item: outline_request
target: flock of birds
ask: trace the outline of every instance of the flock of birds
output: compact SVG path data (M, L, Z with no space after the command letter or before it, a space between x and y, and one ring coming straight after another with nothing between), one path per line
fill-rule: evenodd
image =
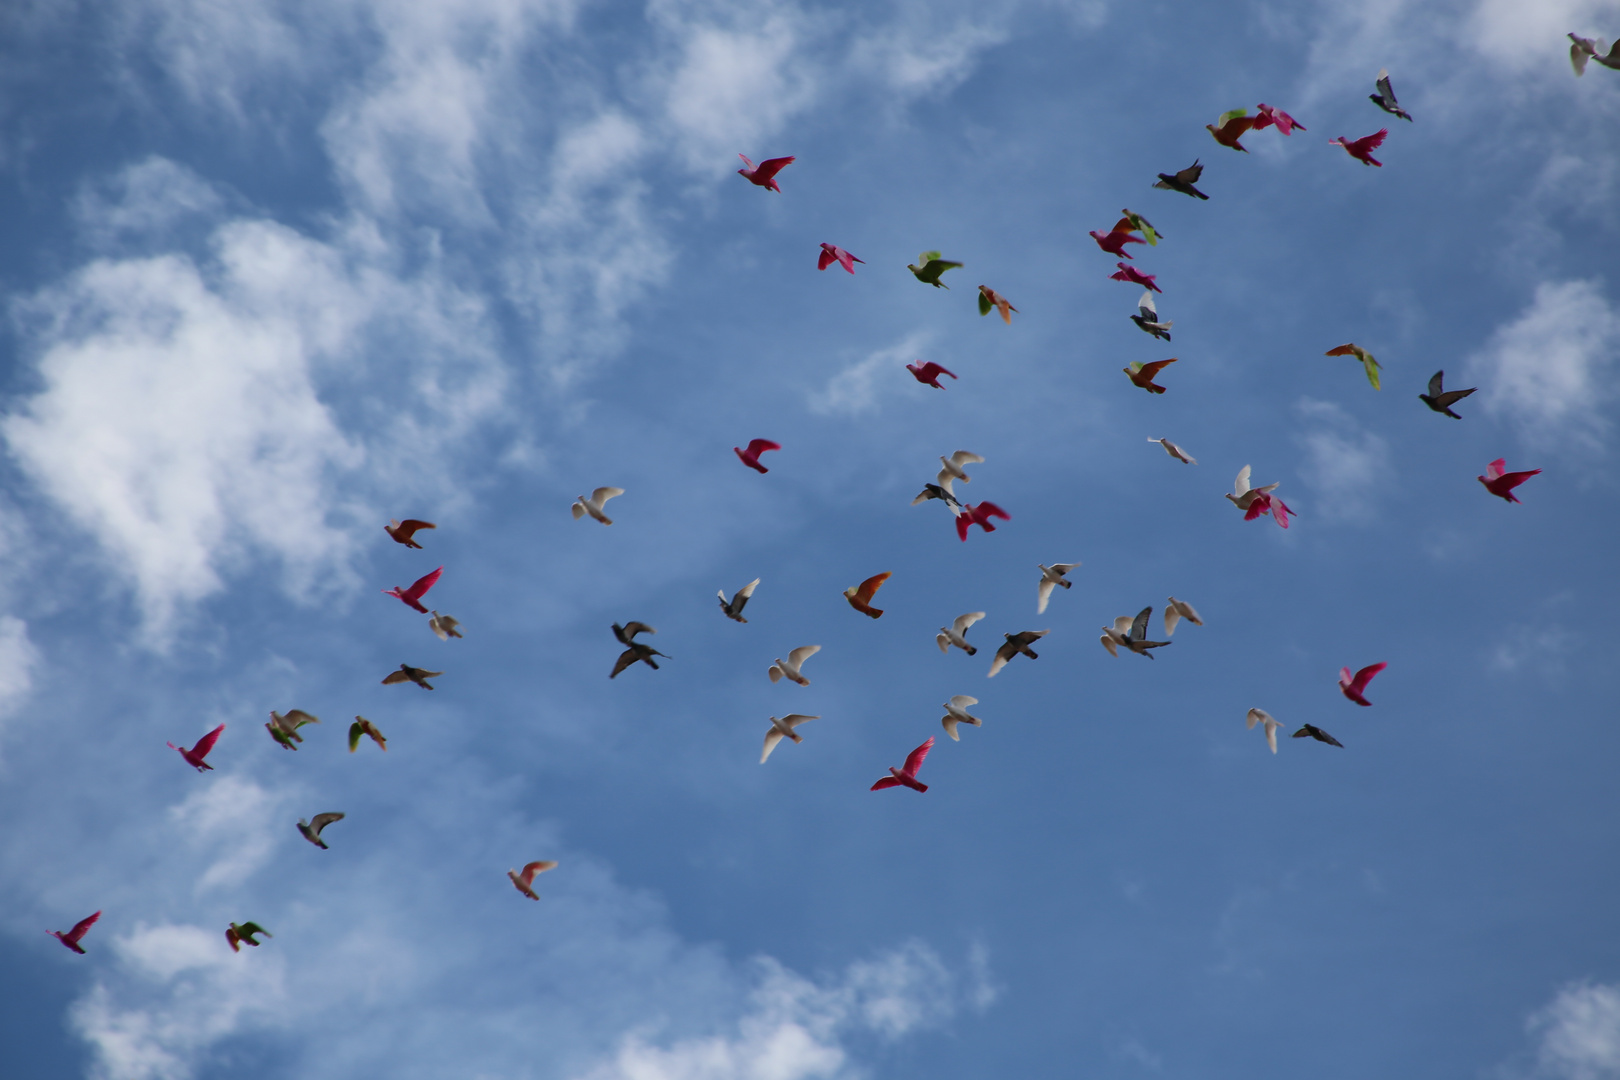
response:
M1152 294L1162 292L1154 277L1134 267L1127 245L1155 246L1163 236L1144 216L1127 208L1109 232L1090 232L1100 249L1121 259L1111 279L1145 286L1132 322L1156 340L1170 341L1173 322L1160 320ZM970 450L940 457L941 470L911 502L940 501L952 515L958 538L965 542L974 524L989 533L1011 516L994 502L962 503L954 492L955 481L970 482L965 466L986 460ZM1192 604L1171 596L1162 614L1165 641L1148 640L1153 605L1102 628L1101 644L1116 659L1120 649L1153 660L1153 650L1166 647L1181 619L1202 627L1203 621ZM1244 108L1223 113L1208 129L1218 144L1245 153L1242 136L1274 126L1284 137L1306 128L1283 110L1261 102L1252 116ZM1295 514L1275 493L1279 482L1253 487L1245 464L1226 497L1250 520L1269 515L1284 529ZM462 637L457 619L426 607L421 600L441 578L442 565L407 586L383 590L417 612L429 615L428 628L442 640ZM641 621L611 625L622 650L608 675L611 680L639 661L656 671L662 653L637 638L657 631ZM871 791L900 787L927 792L918 775L935 742L931 735L871 786ZM1620 71L1620 44L1571 34L1570 62L1579 77L1589 61ZM301 728L321 721L301 709L272 713L266 729L279 747L297 751ZM987 673L993 678L1016 656L1039 659L1031 646L1050 630L1006 632ZM803 743L798 727L820 716L791 713L770 717L759 762L763 765L783 739ZM1517 503L1514 489L1542 470L1509 472L1499 457L1477 479L1492 495ZM811 685L802 667L822 646L795 647L768 667L769 681ZM977 655L966 634L986 612L965 612L939 631L935 641L946 656L952 648ZM1070 589L1067 574L1081 563L1038 564L1037 613L1043 615L1056 588ZM906 268L922 283L948 289L941 276L964 265L927 250ZM1340 693L1359 706L1371 706L1365 695L1370 681L1388 665L1380 662L1339 673ZM571 515L613 525L605 506L625 490L605 485L572 503ZM1198 161L1176 173L1161 173L1153 187L1208 201L1209 196L1197 188L1204 166ZM891 573L880 572L843 592L852 609L877 620L885 613L871 602ZM982 719L967 712L979 699L955 694L943 706L942 726L953 741L960 741L959 725L982 726ZM1476 389L1446 390L1439 370L1419 398L1432 411L1461 420L1451 407ZM757 165L741 154L745 167L737 172L754 185L780 193L776 177L795 157L768 158ZM207 760L225 729L223 722L189 747L168 743L198 773L213 770ZM1372 154L1390 134L1385 127L1363 138L1329 140L1365 165L1382 167ZM1133 384L1157 395L1168 390L1153 380L1178 358L1132 363L1123 370ZM534 860L506 874L519 893L535 901L534 877L559 865L553 860ZM223 935L233 952L274 936L256 922L230 923ZM1379 70L1370 100L1387 114L1413 121L1397 101L1387 70ZM296 828L313 845L327 851L323 831L346 815L329 810L298 821ZM1354 356L1374 389L1380 389L1380 363L1360 345L1348 343L1326 351L1326 356ZM719 591L722 614L739 623L761 580L756 578L727 596ZM977 303L981 316L996 312L1009 326L1018 309L993 289L981 284ZM436 524L408 518L383 527L394 542L420 551L415 534ZM386 752L386 737L370 720L356 714L347 739L352 754L366 737ZM410 682L429 691L438 672L403 664L381 681L387 685ZM863 260L837 245L822 242L818 270L837 264L852 275ZM82 939L103 913L98 910L66 931L47 931L70 950L83 955ZM744 465L765 475L760 455L783 447L763 437L733 450ZM1277 753L1280 722L1263 709L1250 708L1245 719L1248 730L1261 724L1270 752ZM939 377L959 378L936 362L904 365L917 382L942 390ZM1342 742L1308 722L1291 735L1342 748ZM1149 438L1179 462L1196 466L1196 459L1169 438Z

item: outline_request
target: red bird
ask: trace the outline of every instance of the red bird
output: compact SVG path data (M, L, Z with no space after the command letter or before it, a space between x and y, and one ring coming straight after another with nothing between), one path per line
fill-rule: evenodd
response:
M889 768L890 776L882 778L872 785L871 791L899 786L905 786L921 792L928 791L928 785L919 782L916 778L917 773L934 744L935 738L931 737L910 753L901 769Z
M742 462L762 474L770 471L759 462L759 455L767 451L781 450L780 444L766 439L753 439L746 449L734 447L734 451Z
M1486 474L1476 477L1489 492L1512 503L1520 503L1519 499L1512 494L1512 490L1533 476L1541 473L1541 469L1509 473L1505 472L1505 459L1496 459L1487 466Z
M936 379L942 374L950 377L954 380L958 377L937 363L931 362L904 365L920 383L943 389Z
M406 589L397 586L389 590L383 590L384 594L396 597L409 606L421 613L429 613L427 608L420 603L420 598L436 584L443 570L442 566L419 579Z
M739 169L738 173L755 185L779 192L781 190L776 182L775 177L780 170L797 159L793 156L763 160L756 168L750 159L744 155L738 154L748 168Z
M177 750L186 762L200 772L214 768L204 760L218 740L226 725L222 723L204 736L190 749L170 743L166 744L172 749Z
M1339 683L1341 690L1345 697L1361 706L1372 706L1362 695L1371 679L1387 667L1387 663L1381 662L1360 669L1352 678L1349 667L1341 668Z
M1303 131L1308 130L1284 111L1270 106L1261 102L1257 107L1258 114L1252 129L1257 131L1275 125L1284 136L1289 136L1294 128Z
M99 919L101 912L97 912L79 922L69 931L65 933L58 931L48 931L49 934L56 937L67 947L84 956L85 951L78 943L93 924ZM910 763L908 759L908 768Z
M997 528L989 520L994 517L1009 521L1011 516L994 503L985 501L976 505L968 504L956 519L956 527L960 539L965 542L969 530L972 525L977 524L986 532L993 532Z
M850 274L854 274L853 263L858 262L865 262L833 244L821 243L822 252L818 260L818 270L824 270L835 262L843 266Z
M1103 234L1093 230L1089 234L1102 250L1125 259L1134 259L1124 248L1124 244L1133 243L1144 244L1145 240L1131 235L1132 230L1128 219L1121 219L1108 234Z
M1361 161L1366 165L1381 167L1382 163L1371 156L1371 152L1379 147L1388 135L1388 129L1381 129L1374 134L1352 141L1347 140L1342 136L1334 140L1330 140L1330 145L1339 145L1354 158Z
M1151 290L1162 294L1162 290L1155 284L1156 276L1143 273L1133 266L1120 261L1118 272L1109 276L1111 280L1127 282L1142 285Z

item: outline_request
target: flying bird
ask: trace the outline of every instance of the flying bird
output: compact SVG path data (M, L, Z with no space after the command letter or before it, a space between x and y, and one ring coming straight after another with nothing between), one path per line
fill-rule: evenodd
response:
M81 947L79 943L91 926L95 924L103 912L98 911L78 922L68 932L54 931L46 931L50 935L56 937L62 944L80 955L86 954L86 950Z
M421 545L415 542L414 535L420 529L436 529L436 524L416 519L408 519L401 521L391 519L389 524L383 527L390 537L396 542L411 548L421 549Z
M382 680L382 685L389 685L412 682L427 690L435 689L426 679L442 676L443 672L436 672L401 664L398 670L392 672Z
M435 609L432 613L428 624L431 631L442 640L447 640L452 637L459 639L465 636L458 631L459 621L451 616L439 614Z
M957 617L949 628L942 626L936 637L936 641L942 653L948 655L950 647L954 646L964 651L970 656L975 655L977 648L966 641L965 634L970 627L985 617L986 612L970 612Z
M652 658L656 656L668 658L667 655L643 643L636 642L629 645L618 657L610 674L610 679L616 678L617 675L635 663L642 662L656 671L660 667Z
M349 739L349 749L351 754L357 751L362 735L371 738L385 753L387 749L386 739L380 731L372 722L360 715L356 715L355 722L351 724L348 735Z
M965 482L971 482L971 478L962 470L964 465L970 463L983 463L985 459L980 455L964 450L957 450L948 459L944 456L939 457L943 466L940 476L940 484L946 483L946 476L955 479L959 479Z
M1377 93L1369 95L1369 99L1381 109L1387 113L1397 116L1411 122L1412 118L1406 111L1400 108L1392 88L1387 69L1381 69L1377 75L1376 82Z
M186 762L200 772L213 770L212 766L206 763L205 758L210 753L226 726L222 723L199 739L195 745L189 749L170 743L166 744L178 752Z
M923 490L911 501L913 506L928 500L941 500L953 515L963 512L962 505L954 495L953 478L943 469L939 475L939 482L925 484Z
M1443 386L1443 368L1432 376L1428 385L1428 392L1417 396L1433 411L1441 413L1460 420L1460 415L1451 410L1450 406L1475 392L1477 388L1470 388L1462 390L1444 391Z
M1538 469L1511 473L1505 472L1505 459L1499 458L1489 464L1485 475L1476 477L1490 493L1513 503L1521 502L1511 491L1518 486L1543 470Z
M1129 317L1142 331L1149 333L1157 339L1171 340L1170 329L1174 321L1159 322L1155 303L1152 297L1151 291L1144 291L1138 303L1139 313Z
M1177 357L1145 364L1135 360L1122 370L1134 385L1155 394L1164 394L1168 388L1153 382L1157 375L1165 366L1177 362Z
M1620 40L1616 41L1612 47L1608 46L1602 38L1584 38L1570 32L1567 36L1571 39L1570 56L1572 67L1578 77L1584 74L1588 59L1609 68L1620 70Z
M1195 625L1202 626L1203 622L1194 608L1187 602L1178 600L1171 595L1163 614L1164 627L1167 637L1172 636L1181 618L1185 618Z
M936 379L942 374L957 380L956 375L935 362L931 362L905 365L918 382L938 388L943 389Z
M1167 646L1172 642L1157 642L1146 639L1147 628L1153 609L1150 604L1134 617L1128 616L1117 617L1112 627L1104 627L1101 642L1111 655L1117 657L1117 647L1123 647L1136 654L1152 659L1151 649Z
M1360 361L1369 382L1375 390L1381 389L1379 372L1381 364L1367 351L1354 343L1347 343L1327 351L1324 356L1339 356L1352 355Z
M1123 262L1118 262L1118 272L1108 276L1110 280L1126 282L1141 285L1154 292L1158 292L1162 294L1162 290L1156 284L1156 275L1146 274L1140 271L1135 267Z
M942 725L953 741L959 741L958 724L965 723L977 727L981 726L982 721L966 712L966 707L978 704L978 699L965 695L954 695L943 706L946 710L946 715L941 718Z
M1303 738L1308 737L1332 746L1343 748L1343 744L1322 729L1308 723L1303 725L1300 729L1292 734L1292 738Z
M1125 243L1145 244L1145 240L1132 235L1128 220L1122 218L1109 233L1105 234L1093 230L1088 233L1103 251L1125 259L1133 259L1132 255L1124 248Z
M1209 197L1195 186L1204 169L1196 158L1194 164L1173 174L1162 173L1158 174L1158 181L1152 187L1179 192L1198 199L1207 201Z
M253 947L257 947L263 943L254 939L254 935L263 935L266 939L274 936L255 922L250 921L243 924L230 923L225 933L226 940L234 952L240 952L240 944L246 944Z
M764 764L782 738L787 738L796 743L802 743L803 737L793 730L801 724L821 717L801 714L790 714L782 718L770 717L771 726L765 735L760 763Z
M849 274L854 274L853 263L860 262L864 264L864 260L859 259L847 251L837 246L823 242L821 245L822 251L818 259L818 270L824 270L835 262L841 265Z
M905 786L920 792L926 792L929 786L920 782L915 778L934 743L934 738L930 737L927 741L916 748L908 755L902 768L889 767L890 776L879 779L870 789L874 791L897 786Z
M426 615L430 611L420 603L421 597L434 587L442 573L442 566L413 582L409 588L395 587L388 590L383 590L384 594L399 598L404 604Z
M1280 133L1287 137L1295 129L1303 131L1308 130L1283 110L1275 108L1264 103L1259 103L1253 129L1257 131L1270 126L1276 126Z
M1068 589L1073 585L1065 576L1068 571L1082 565L1077 562L1073 564L1053 564L1050 568L1044 564L1037 564L1042 576L1038 584L1038 614L1044 613L1054 588L1058 586Z
M298 729L307 724L320 724L318 717L298 709L293 709L284 715L274 711L270 712L271 721L264 725L277 743L286 749L295 750L294 742L303 742L302 737L298 733Z
M1244 108L1222 113L1215 125L1205 124L1207 128L1218 143L1238 151L1247 152L1240 142L1240 137L1255 127L1258 118L1249 116Z
M1122 222L1115 227L1119 228L1123 225L1128 225L1130 229L1141 233L1146 243L1150 246L1155 246L1163 236L1146 218L1138 213L1127 208L1122 210Z
M1169 455L1183 463L1197 465L1196 459L1187 454L1179 445L1174 443L1167 438L1160 438L1156 439L1150 437L1147 441L1160 444Z
M1364 692L1367 686L1375 676L1387 667L1387 662L1380 662L1360 669L1352 676L1349 667L1341 668L1339 683L1341 691L1345 697L1359 705L1370 707L1372 703L1365 699Z
M520 873L512 870L507 871L509 878L520 893L532 900L539 901L539 896L533 890L532 885L534 878L539 874L553 869L559 864L555 861L547 860L540 860L525 864Z
M940 288L949 288L940 279L942 274L951 269L963 267L964 263L945 260L938 251L928 251L920 254L916 265L908 264L908 268L919 281Z
M611 628L615 637L620 643L628 646L634 644L634 638L639 634L644 632L653 634L657 633L656 629L647 624L637 621L631 621L622 626L616 623L612 624Z
M802 674L801 667L807 660L822 649L819 645L797 647L791 651L787 662L778 657L768 670L768 674L773 684L785 678L802 686L809 686L811 681Z
M870 607L870 601L875 593L891 576L892 572L882 572L867 579L858 586L845 589L843 594L854 609L875 619L883 615L883 610Z
M757 438L750 441L746 449L734 447L734 452L744 464L762 474L769 471L764 465L760 464L759 457L762 453L781 449L781 445L769 439Z
M1265 711L1258 708L1250 708L1246 716L1246 728L1251 731L1258 721L1263 723L1267 743L1272 753L1276 754L1278 750L1276 731L1282 725Z
M1388 129L1381 129L1374 134L1355 140L1348 140L1343 136L1329 141L1330 145L1340 145L1349 155L1367 165L1381 167L1382 163L1372 156L1372 151L1377 149L1388 135Z
M754 185L769 189L781 193L775 178L779 171L796 160L793 156L763 160L757 167L747 156L738 153L747 168L736 170Z
M315 815L310 821L299 820L297 827L306 840L324 850L328 848L321 835L325 827L344 818L346 814L339 812L326 812Z
M1280 482L1256 488L1249 486L1251 469L1250 465L1245 465L1236 476L1233 493L1226 493L1226 497L1245 512L1244 521L1252 520L1270 512L1281 528L1288 528L1289 517L1293 512L1281 499L1270 494L1279 486Z
M571 506L572 516L576 521L589 512L591 517L605 525L613 525L613 520L606 516L604 508L607 501L625 493L624 489L608 486L596 488L588 499L581 494Z
M727 617L740 623L745 623L749 621L741 614L761 579L757 578L738 590L728 602L722 590L718 592L720 606Z
M975 524L979 525L984 532L996 532L996 526L990 521L991 517L1009 521L1011 516L996 504L987 500L976 504L968 504L956 518L956 527L959 539L965 542L970 527Z
M994 677L1015 655L1022 654L1033 660L1038 658L1038 654L1029 648L1030 644L1049 633L1049 629L1040 631L1026 631L1015 634L1003 634L1007 642L997 650L987 677Z
M978 305L981 316L988 315L992 309L998 310L1004 322L1010 326L1011 321L1010 314L1019 311L1009 301L994 290L984 285L980 285Z

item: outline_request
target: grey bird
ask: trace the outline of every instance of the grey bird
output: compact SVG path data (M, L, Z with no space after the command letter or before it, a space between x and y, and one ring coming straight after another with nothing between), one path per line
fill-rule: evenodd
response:
M610 679L615 678L620 673L636 662L643 662L656 671L659 666L651 657L658 656L668 658L666 654L662 653L643 643L632 643L618 658L610 675Z
M1038 654L1029 648L1030 644L1049 633L1049 629L1040 631L1026 631L1015 634L1003 634L1007 642L997 650L987 677L993 677L1015 656L1021 653L1033 660L1038 658Z
M1315 726L1307 723L1299 730L1293 733L1292 738L1301 738L1308 737L1332 746L1343 748L1343 744L1326 732Z
M1399 107L1386 69L1381 69L1377 76L1376 85L1378 93L1369 95L1369 99L1385 112L1399 117L1411 122L1412 118L1406 111Z
M1429 381L1427 393L1418 395L1420 399L1433 411L1442 413L1456 419L1461 419L1460 415L1451 410L1451 405L1475 392L1477 388L1449 391L1443 389L1443 369L1434 374Z
M638 621L631 621L622 626L616 623L612 624L612 631L619 642L627 646L633 645L635 636L642 632L656 634L656 629Z
M1139 313L1129 317L1142 330L1149 333L1157 339L1171 340L1170 328L1174 321L1159 322L1157 310L1150 291L1145 291L1139 302Z
M718 592L720 606L725 615L729 618L740 623L745 623L749 621L741 614L761 579L757 578L738 590L729 602L722 591Z
M1154 187L1178 192L1207 201L1209 197L1194 185L1200 179L1203 169L1197 159L1192 165L1173 174L1158 173L1158 182L1152 185Z
M327 812L315 815L310 821L299 820L297 828L306 840L323 849L328 849L328 845L323 840L321 834L325 827L332 823L343 819L346 814L339 812Z
M1126 616L1117 617L1113 626L1104 628L1101 642L1110 654L1117 657L1117 647L1123 647L1136 654L1152 659L1152 654L1149 650L1169 645L1172 642L1158 642L1147 640L1146 630L1154 608L1150 604L1134 617Z
M443 672L430 671L401 664L398 670L389 674L382 682L385 686L407 682L412 682L430 691L435 688L425 680L431 678L441 676Z

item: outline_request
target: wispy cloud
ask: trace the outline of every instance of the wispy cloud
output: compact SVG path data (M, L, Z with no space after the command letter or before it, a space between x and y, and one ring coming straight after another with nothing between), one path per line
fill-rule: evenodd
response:
M1620 986L1579 982L1564 986L1551 1002L1531 1016L1527 1025L1530 1032L1539 1036L1538 1059L1539 1075L1557 1080L1613 1080L1620 1075Z
M1325 519L1362 519L1373 513L1379 487L1392 481L1388 444L1379 436L1362 428L1345 410L1332 403L1305 398L1297 402L1296 409L1304 421L1303 432L1296 439L1306 452L1306 459L1301 467L1302 475L1316 488L1320 516Z
M929 342L930 336L927 331L915 331L891 346L876 351L844 368L829 379L823 389L811 395L809 408L816 413L856 416L876 410L881 392L878 381L880 375L898 386L899 369L918 358L917 353Z

